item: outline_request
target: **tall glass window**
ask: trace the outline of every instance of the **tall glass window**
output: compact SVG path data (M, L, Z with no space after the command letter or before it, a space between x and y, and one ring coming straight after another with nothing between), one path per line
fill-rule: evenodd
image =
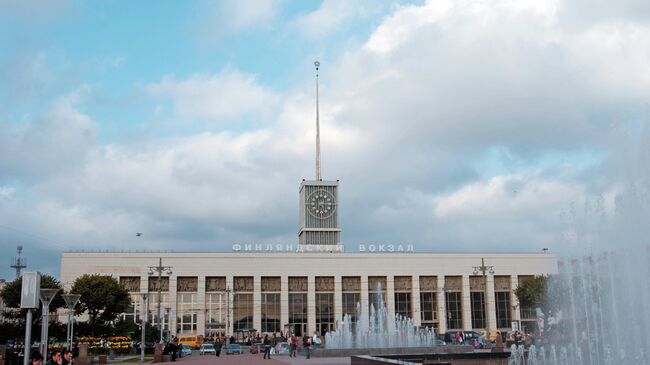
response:
M289 323L292 327L293 331L296 336L302 336L307 333L307 293L289 293Z
M353 325L358 321L357 314L357 305L360 301L361 282L360 277L356 276L357 277L342 277L342 311L344 316L348 314Z
M399 292L395 294L395 308L396 314L405 317L411 317L411 293L405 292Z
M264 333L280 333L280 293L262 293L262 298L261 309L262 315L261 319L262 321L261 325L262 327L261 331Z
M419 276L420 298L420 314L422 326L436 329L438 328L437 295L437 276Z
M316 293L316 321L317 329L322 336L334 329L334 293Z
M485 317L485 297L484 292L471 292L470 295L471 301L472 323L472 328L475 329L482 328L486 328Z
M236 293L233 297L233 331L239 330L250 329L254 328L253 325L253 294L242 294Z
M227 299L225 293L206 293L205 300L206 298L206 317L205 319L206 335L211 336L219 334L225 334L225 330L227 317Z
M196 293L181 293L177 295L177 333L179 334L196 333L197 329L197 316L198 306Z
M462 309L461 292L447 292L446 295L447 321L447 325L449 330L458 330L462 329Z
M307 297L308 287L308 282L307 277L288 277L289 305L288 304L289 313L289 320L290 330L297 336L302 336L307 333L308 295Z
M387 285L385 276L369 276L368 279L368 296L369 301L368 303L370 309L373 305L376 310L382 305L386 305L386 295Z
M350 319L354 324L357 320L357 305L360 301L360 293L343 293L342 296L343 315L350 315Z
M510 292L503 291L495 293L496 311L496 319L498 328L510 328L511 323L510 306Z
M432 327L433 322L437 320L437 311L436 292L420 292L421 316L421 320L422 326L427 326Z

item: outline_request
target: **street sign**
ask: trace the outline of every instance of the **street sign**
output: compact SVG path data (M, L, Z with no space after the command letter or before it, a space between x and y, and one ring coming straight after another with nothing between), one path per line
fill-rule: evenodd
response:
M22 276L21 303L21 309L35 309L39 307L40 293L40 286L41 276L39 272L24 272Z

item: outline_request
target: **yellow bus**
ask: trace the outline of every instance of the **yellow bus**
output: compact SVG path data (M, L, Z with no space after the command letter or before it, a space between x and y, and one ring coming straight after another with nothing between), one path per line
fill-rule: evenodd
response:
M200 347L203 343L204 337L201 335L179 335L178 338L178 343L181 344L186 344L192 348L196 348Z

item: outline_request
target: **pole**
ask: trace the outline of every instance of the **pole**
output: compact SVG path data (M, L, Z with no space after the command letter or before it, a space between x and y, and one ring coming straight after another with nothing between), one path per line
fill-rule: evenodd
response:
M48 347L48 337L49 315L49 303L43 305L42 323L41 346L41 352L44 359L47 359Z
M31 338L32 322L32 313L31 308L27 310L26 320L25 324L26 324L25 334L24 349L23 353L24 353L23 365L29 365L30 363Z
M70 345L70 351L74 350L73 349L74 333L74 324L75 320L73 315L71 318L70 335L70 340L71 338Z
M163 333L161 313L162 309L161 303L162 289L161 277L163 268L162 265L162 258L159 258L158 275L158 324L160 335L160 343L164 342L163 341Z
M66 334L67 334L66 340L68 341L68 346L70 350L72 346L71 345L71 328L71 311L70 309L68 315L67 330Z
M145 352L145 347L146 323L147 315L146 311L142 311L141 314L141 341L140 348L141 346L140 362L144 362ZM142 304L143 308L146 308L146 296L144 293L142 296ZM142 312L144 312L144 315L142 315Z

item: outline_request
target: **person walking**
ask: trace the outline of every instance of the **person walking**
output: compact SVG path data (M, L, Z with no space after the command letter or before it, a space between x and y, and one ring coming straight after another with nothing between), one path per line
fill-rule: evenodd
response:
M307 337L305 343L304 341L304 346L306 355L306 359L310 359L311 352L313 344L312 342L312 338L311 337Z
M271 357L270 358L271 344L268 335L265 335L263 340L264 348L264 359L270 359Z
M296 357L297 343L297 339L295 335L291 335L293 336L290 339L290 357Z
M223 344L222 340L220 336L217 336L215 343L215 355L218 357L220 357L221 350L223 346Z

